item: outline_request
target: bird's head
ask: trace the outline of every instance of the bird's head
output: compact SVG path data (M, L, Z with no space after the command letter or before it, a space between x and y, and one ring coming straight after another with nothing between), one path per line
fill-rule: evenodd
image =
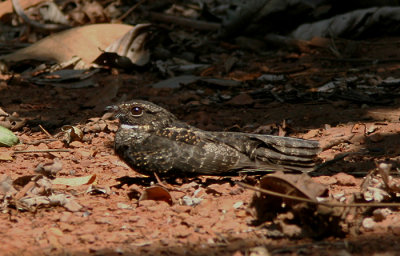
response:
M176 120L176 117L171 113L165 109L153 103L147 101L141 100L133 100L128 102L115 105L107 107L107 109L115 112L115 116L120 120L120 127L128 129L142 129L146 130L163 128L164 127L168 127L172 122Z

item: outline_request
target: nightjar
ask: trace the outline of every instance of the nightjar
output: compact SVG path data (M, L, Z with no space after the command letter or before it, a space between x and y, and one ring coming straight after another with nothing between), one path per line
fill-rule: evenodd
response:
M235 132L223 132L205 131L189 125L179 120L171 113L165 109L153 103L141 100L134 100L129 102L108 107L115 112L115 116L120 119L120 125L116 134L114 147L116 154L137 172L148 175L156 174L162 176L223 175L237 174L241 169L272 170L283 170L309 172L313 170L315 165L315 159L320 150L319 141L304 140L295 138Z

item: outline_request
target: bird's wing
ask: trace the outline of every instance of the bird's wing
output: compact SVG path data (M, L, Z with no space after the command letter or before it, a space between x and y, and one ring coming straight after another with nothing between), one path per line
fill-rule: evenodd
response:
M155 134L160 137L165 138L167 138L172 141L175 141L191 145L195 145L201 142L201 136L200 138L198 134L196 134L194 130L193 130L188 127L170 127L162 129L156 131Z
M320 151L319 142L315 141L304 140L295 138L253 134L232 132L213 132L205 131L192 127L175 127L163 129L156 134L174 143L175 148L173 152L170 145L170 150L178 165L198 166L197 171L209 174L217 174L244 168L264 168L274 170L282 169L308 172L314 170L315 162L315 158Z
M197 174L216 175L230 172L237 168L238 162L245 162L245 159L249 159L246 155L239 152L234 148L217 139L211 134L201 131L188 128L169 127L156 132L145 139L141 144L134 147L145 147L145 145L151 145L150 151L145 148L141 148L138 150L141 154L145 152L149 164L149 168L154 169L163 169L169 172L178 171L188 174L192 173Z

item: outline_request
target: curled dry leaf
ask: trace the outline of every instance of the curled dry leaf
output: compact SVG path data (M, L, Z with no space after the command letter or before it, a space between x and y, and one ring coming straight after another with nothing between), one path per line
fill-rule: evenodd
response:
M70 211L79 211L83 207L78 204L72 196L64 194L53 194L52 189L52 181L46 177L41 175L31 176L23 176L14 181L8 176L4 175L0 177L0 195L11 195L13 200L8 201L0 207L16 207L16 209L33 211L39 207L44 206L55 206L59 205L64 207ZM18 192L13 185L21 186Z
M55 158L51 164L43 164L41 163L36 167L35 172L42 174L46 176L53 176L57 174L62 168L63 165L60 159L56 158Z
M19 190L17 194L15 195L14 199L18 200L24 197L47 196L51 194L52 193L51 189L51 183L50 179L44 176L40 175L37 175L33 176L24 176L17 179L13 182L13 185L17 186L17 184L23 186Z
M299 175L297 174L285 174L282 172L277 172L277 173L266 175L260 180L260 188L261 188L287 195L314 200L316 199L326 192L326 188L323 184L316 183L306 174ZM257 219L262 220L273 218L277 213L288 210L288 208L284 209L281 204L286 204L289 208L301 203L301 202L288 199L279 198L279 197L265 195L258 192L255 192L251 205L254 207Z
M14 10L12 3L12 1L1 1L0 4L0 17L4 17L2 16L9 13L12 13ZM23 9L27 9L30 7L40 4L44 0L31 0L27 1L20 1L20 4Z
M290 237L309 236L314 237L329 236L333 235L338 236L343 235L342 224L344 221L342 208L328 207L320 205L303 202L297 200L284 198L277 196L273 196L256 192L253 198L251 205L254 209L255 216L257 217L257 222L261 224L266 221L272 221L273 227L285 235ZM327 193L327 187L319 183L314 182L307 174L284 174L282 171L277 173L264 176L260 181L260 187L266 190L282 194L310 200L317 202L319 198L324 197Z
M319 183L314 182L307 174L300 174L302 175L294 174L285 174L282 172L278 172L276 173L264 176L260 181L260 187L285 194L298 196L314 200L318 197L323 196L327 191L327 187Z
M108 57L105 58L113 58L114 60L107 60L114 63L124 66L124 64L128 67L133 64L140 66L146 65L150 59L150 52L146 45L150 37L150 29L152 28L151 24L139 24L127 32L124 36L120 38L110 45L105 49L105 53L100 56L95 62L100 64L102 59L104 63L104 55ZM112 55L106 53L116 53L116 56L112 57Z
M2 146L9 147L13 146L19 143L19 139L18 138L13 132L6 128L2 126L0 126L0 147Z
M25 197L20 199L18 205L20 209L29 209L31 210L37 208L41 206L55 206L59 205L64 207L68 210L74 212L78 211L82 209L82 206L76 202L72 196L64 194L53 194L49 196L45 196Z
M2 126L13 131L19 130L21 128L26 124L26 119L24 119L14 116L8 116L6 117L0 121L0 126Z
M67 16L61 12L58 6L53 2L46 2L42 4L41 3L39 10L40 13L43 19L43 20L53 22L51 23L56 23L60 24L69 25L69 22Z
M35 196L33 197L24 197L18 200L18 202L17 206L19 210L31 210L31 211L40 206L45 205L50 205L50 202L47 196Z
M392 168L391 164L384 163L380 163L376 169L370 171L364 180L361 186L361 191L366 201L373 201L377 202L386 201L390 199L398 198L398 194L400 193L400 182L398 178L393 178L393 176L389 175L390 171Z
M105 194L109 195L111 194L111 190L108 186L104 187L99 187L94 185L90 185L86 191L87 194L95 195L96 194Z
M73 141L82 141L83 135L83 134L82 130L75 126L66 125L61 128L61 129L64 133L65 139L68 144L72 142Z
M166 202L171 205L174 203L174 200L170 193L164 188L159 186L151 186L153 187L146 188L144 192L142 194L139 199L139 201L147 200L162 201Z
M3 174L0 178L0 195L12 195L16 193L17 191L13 186L13 182L10 176Z

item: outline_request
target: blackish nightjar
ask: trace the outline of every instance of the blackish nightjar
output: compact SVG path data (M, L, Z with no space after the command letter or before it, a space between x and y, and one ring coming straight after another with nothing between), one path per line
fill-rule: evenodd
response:
M179 120L171 113L165 109L153 103L141 100L134 100L129 102L110 107L116 114L120 121L120 126L116 134L114 147L116 154L137 172L148 175L156 174L162 176L222 175L237 174L241 169L274 170L286 170L308 172L313 170L315 165L315 159L320 150L319 141L304 140L295 138L235 132L221 132L205 131L189 125Z

